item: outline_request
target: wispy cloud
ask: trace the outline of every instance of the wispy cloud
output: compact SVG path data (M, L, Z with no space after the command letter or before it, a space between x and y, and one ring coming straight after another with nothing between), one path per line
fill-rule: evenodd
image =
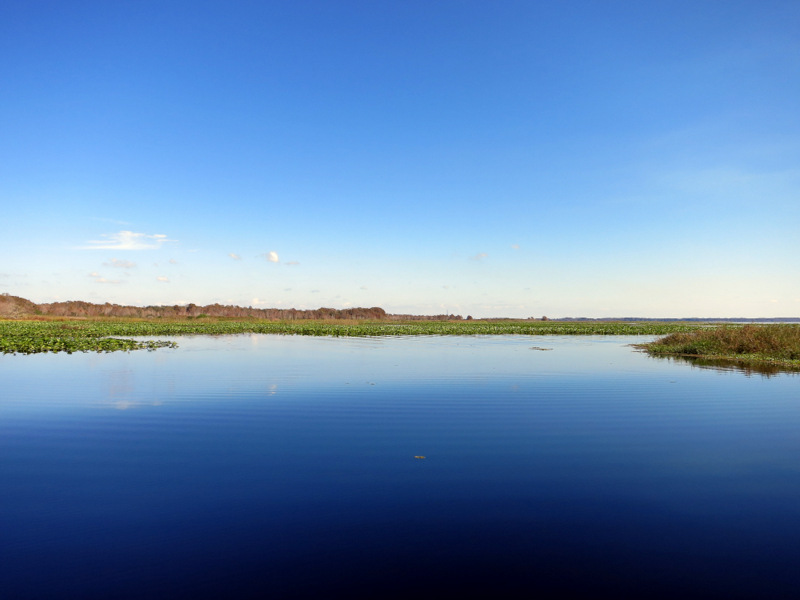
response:
M79 249L94 250L148 250L160 248L164 243L177 241L168 239L166 235L162 234L152 234L141 233L124 230L119 232L110 234L101 234L102 240L92 240Z
M110 262L106 263L102 263L106 266L112 267L114 268L131 269L136 267L136 263L129 261L120 259L112 258Z
M471 257L472 260L480 261L481 260L488 257L488 253L482 252Z
M156 279L157 281L165 283L169 283L170 281L168 277L164 276L158 276Z
M279 257L276 251L270 251L267 253L260 254L259 257L263 258L269 262L276 263L280 262L279 261Z
M87 276L94 278L95 283L106 284L119 284L123 282L120 280L109 280L104 277L96 272L92 272Z
M290 266L297 266L301 264L297 261L289 261L285 263L285 265Z
M241 260L241 256L235 253L229 253L228 255L231 259L239 261Z
M512 243L511 248L515 250L519 250L520 247L519 244L513 244Z

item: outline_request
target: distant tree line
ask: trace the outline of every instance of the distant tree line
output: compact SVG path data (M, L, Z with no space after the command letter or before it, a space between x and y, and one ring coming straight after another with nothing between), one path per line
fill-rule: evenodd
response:
M199 318L208 317L251 318L271 320L333 319L362 320L378 320L387 318L385 311L380 307L339 309L329 308L310 310L242 307L238 306L215 304L199 306L192 303L185 305L170 305L137 307L106 303L97 304L81 301L38 304L42 315L72 317L116 317L139 318Z
M406 315L389 315L381 307L336 309L323 307L311 310L243 307L232 305L215 304L200 306L195 304L150 306L140 307L108 303L98 304L82 301L72 301L36 304L23 298L2 293L0 297L0 316L15 317L38 315L58 317L78 317L157 318L202 318L206 317L227 318L247 318L273 320L462 320L460 315L438 315L428 316Z
M390 320L403 321L443 321L464 320L461 315L448 314L428 315L393 314L387 314L386 318ZM471 320L471 317L467 318Z

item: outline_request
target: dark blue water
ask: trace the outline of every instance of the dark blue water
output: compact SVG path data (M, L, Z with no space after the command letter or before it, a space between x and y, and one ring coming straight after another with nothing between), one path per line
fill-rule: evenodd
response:
M645 595L649 597L797 598L800 586L800 377L785 374L767 377L651 359L627 345L643 338L599 337L444 337L369 339L239 336L180 339L181 348L152 353L0 356L0 596L7 598L339 597L548 596Z

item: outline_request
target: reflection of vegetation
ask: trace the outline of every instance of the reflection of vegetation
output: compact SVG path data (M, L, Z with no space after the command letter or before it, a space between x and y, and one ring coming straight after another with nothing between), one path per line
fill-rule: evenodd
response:
M110 320L102 319L18 321L0 321L0 350L4 353L19 353L132 350L145 348L151 349L175 343L162 341L144 342L121 338L156 336L209 335L256 333L321 336L350 336L475 335L659 335L696 329L697 325L650 322L642 323L616 322L492 321L465 320L457 321L280 321L219 319L209 317L198 320Z
M796 374L800 374L800 367L784 366L771 362L753 362L745 360L739 360L716 358L708 358L692 356L678 356L656 355L657 358L672 360L687 363L694 367L705 369L710 369L720 371L733 371L745 373L747 375L759 374L768 377L787 372Z
M677 357L688 359L698 366L721 368L736 368L753 372L768 374L786 370L800 370L800 324L783 324L753 325L739 326L726 325L714 328L699 329L687 332L676 332L654 342L642 346L650 355Z

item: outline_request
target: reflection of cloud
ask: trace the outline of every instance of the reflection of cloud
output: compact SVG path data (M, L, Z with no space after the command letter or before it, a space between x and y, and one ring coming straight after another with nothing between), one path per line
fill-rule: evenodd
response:
M141 408L149 406L157 407L162 405L162 401L157 398L153 398L146 401L138 400L136 392L136 379L134 371L123 369L107 371L108 387L108 391L107 398L103 400L103 404L118 410L125 410Z
M169 240L165 234L152 234L154 235L123 230L117 233L109 234L102 234L103 240L93 240L88 242L89 245L81 248L95 250L99 249L108 250L138 250L157 249L161 247L163 243L176 240Z
M241 260L241 257L237 254L233 253L229 253L228 256L234 260L238 260L237 261Z
M165 283L169 283L171 281L165 276L160 276L156 278L157 281Z
M488 254L484 252L481 252L472 257L471 256L472 260L474 260L478 261L488 257Z
M109 266L115 268L119 268L128 269L136 267L136 263L130 261L113 258L109 263L104 263L103 262L104 266Z

